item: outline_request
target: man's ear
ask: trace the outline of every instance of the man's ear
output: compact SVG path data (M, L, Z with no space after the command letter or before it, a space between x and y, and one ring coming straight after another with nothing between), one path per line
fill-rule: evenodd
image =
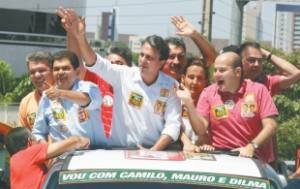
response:
M235 70L235 74L239 77L243 76L242 75L242 68L240 67L236 67Z
M77 69L76 67L75 73L76 71L76 76L79 76L80 75L80 71L81 71L79 67Z

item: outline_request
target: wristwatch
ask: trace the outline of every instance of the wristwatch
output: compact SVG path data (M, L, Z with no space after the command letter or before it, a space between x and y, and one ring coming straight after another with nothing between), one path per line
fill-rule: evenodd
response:
M259 148L259 145L253 141L250 142L250 143L253 147L255 150Z

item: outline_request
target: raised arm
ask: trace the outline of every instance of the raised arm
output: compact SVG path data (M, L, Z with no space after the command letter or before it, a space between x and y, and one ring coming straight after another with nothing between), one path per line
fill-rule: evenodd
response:
M69 31L74 38L75 39L76 39L78 47L79 47L80 53L85 61L85 63L87 66L91 66L95 64L96 60L96 54L89 44L87 40L85 30L86 28L85 23L85 19L83 18L77 18L76 20L71 23L68 23L69 29L70 27Z
M281 79L279 85L280 89L285 89L289 87L300 79L300 70L295 66L289 62L281 58L262 48L261 47L261 51L264 57L268 57L270 62L271 63L277 68L284 73L281 75Z
M67 33L67 49L77 54L80 63L79 70L80 68L79 77L81 79L83 79L85 75L86 71L86 69L83 64L82 56L80 51L79 46L76 39L72 32L70 32L70 23L72 23L76 21L76 20L80 18L73 9L66 9L62 7L59 7L56 12L57 15L61 18L61 22L63 27Z
M175 33L178 35L188 37L192 39L199 49L206 63L206 66L208 66L214 63L215 57L216 59L217 54L214 48L196 29L191 23L186 20L181 16L172 16L171 19L172 22L177 29L178 31Z

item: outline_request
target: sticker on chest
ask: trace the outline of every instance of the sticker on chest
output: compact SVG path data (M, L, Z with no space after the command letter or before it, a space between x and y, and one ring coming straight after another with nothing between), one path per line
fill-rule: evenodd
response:
M131 105L135 107L140 107L138 108L142 107L144 98L143 96L135 92L131 92L130 96L129 97L128 103Z

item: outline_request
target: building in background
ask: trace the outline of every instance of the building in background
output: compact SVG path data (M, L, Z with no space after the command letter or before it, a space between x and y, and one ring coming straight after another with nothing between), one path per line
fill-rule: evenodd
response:
M283 50L287 52L291 52L295 49L300 49L300 5L284 4L278 4L276 5L275 20L274 39L273 44L275 48L278 48Z
M258 1L257 0L256 4L250 4L250 5L245 7L244 11L243 24L242 37L242 41L249 40L254 40L260 42L262 39L263 26L262 21L261 15L262 9L262 0Z
M47 50L51 52L66 48L66 34L60 24L60 19L55 14L56 9L61 5L65 7L72 8L80 15L85 16L86 0L81 0L63 1L57 0L46 1L34 0L26 1L12 0L7 1L1 1L0 16L0 59L10 63L12 69L16 76L19 76L23 74L27 71L25 60L26 55L31 52L38 50Z

